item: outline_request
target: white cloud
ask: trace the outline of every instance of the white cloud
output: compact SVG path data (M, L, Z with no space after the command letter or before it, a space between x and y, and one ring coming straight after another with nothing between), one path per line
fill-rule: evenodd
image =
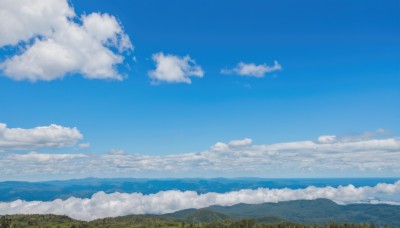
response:
M61 165L54 160L48 159L45 167L40 163L33 162L26 164L6 156L0 156L0 172L4 178L20 178L29 175L45 175L50 173L63 174L72 174L71 178L78 173L82 176L129 176L134 175L138 177L173 177L224 176L240 176L247 175L261 177L305 177L314 176L317 172L319 177L347 176L350 171L355 176L400 176L400 139L389 138L387 139L373 139L357 141L334 141L324 140L324 144L317 141L303 141L255 145L251 144L251 139L235 140L226 143L218 142L208 150L194 153L175 154L160 156L128 153L120 150L113 150L106 154L95 154L79 159L67 160ZM37 144L31 142L29 147Z
M355 187L352 185L335 187L325 187L319 188L312 186L302 189L290 189L286 188L280 189L259 188L254 190L246 189L224 193L211 193L199 194L193 191L179 191L175 190L163 191L153 194L145 195L141 193L117 193L107 194L103 192L99 192L95 194L89 199L84 199L72 197L66 200L57 200L45 202L41 201L34 201L28 202L20 200L0 203L0 214L50 214L66 215L76 219L85 220L92 220L101 218L128 215L129 214L162 214L190 208L202 208L213 205L229 206L240 203L255 204L270 202L278 202L305 199L310 200L324 198L332 200L340 204L357 203L378 203L382 202L399 205L399 201L381 201L379 197L390 194L400 194L400 180L393 184L379 184L374 187Z
M280 64L276 61L274 61L274 65L273 66L269 66L264 63L264 64L257 65L254 63L249 63L239 62L237 66L235 68L231 69L222 69L221 72L223 74L237 74L243 76L250 76L260 78L264 77L267 73L270 73L276 71L282 70L282 68Z
M156 65L156 69L152 71L149 71L149 76L153 81L153 83L165 82L172 83L184 83L191 84L191 77L199 77L199 78L203 77L204 73L201 66L197 65L195 61L188 56L181 57L169 54L165 55L161 52L159 53L153 54L152 58Z
M329 143L333 143L337 141L337 137L334 135L325 135L327 136L322 136L318 137L317 142L320 143L324 144Z
M246 146L251 144L252 143L252 139L248 138L244 138L246 139L238 140L233 140L228 143L229 146L234 146L232 147L241 146Z
M11 45L15 45L22 41L26 41L40 34L43 35L50 35L52 32L52 28L57 28L68 21L66 20L75 16L74 10L69 6L67 1L61 0L57 1L53 0L21 0L17 1L11 0L2 0L0 3L0 46Z
M36 81L41 80L48 81L62 78L67 75L77 73L82 74L85 78L108 79L122 80L116 66L124 61L123 53L133 49L130 39L124 32L119 22L112 16L108 14L93 13L79 18L75 16L75 12L66 0L23 0L19 1L3 0L0 4L0 46L19 44L22 48L22 53L12 56L1 63L0 67L6 76L15 80L23 80Z
M47 126L36 127L31 129L13 128L7 128L7 125L3 123L0 123L0 151L23 150L29 150L41 148L57 148L76 145L77 141L83 138L82 134L81 134L77 128L70 128L57 125L54 124Z
M230 149L231 148L246 146L250 145L252 143L252 139L248 138L244 138L246 139L238 140L233 140L227 143L227 144L222 142L218 142L210 148L214 151L225 151Z
M88 158L88 156L83 154L40 154L36 152L31 152L27 154L12 154L5 157L5 159L18 161L23 162L44 162L46 163L51 161L52 162L66 161L67 160L82 158Z
M317 140L318 143L326 143L347 142L347 143L351 142L364 141L373 139L382 136L386 136L390 135L390 132L384 129L381 128L371 132L365 132L361 134L357 134L348 136L344 136L328 135L320 136Z

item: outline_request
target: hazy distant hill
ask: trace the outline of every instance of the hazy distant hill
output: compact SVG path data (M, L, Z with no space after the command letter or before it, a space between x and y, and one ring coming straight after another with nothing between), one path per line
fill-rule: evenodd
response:
M34 200L47 201L58 199L66 199L72 196L82 198L89 198L96 192L103 191L107 193L120 192L128 193L139 192L146 194L156 193L160 191L170 190L174 189L183 191L188 190L195 191L199 193L214 192L220 193L244 189L254 189L262 187L267 188L305 188L311 185L319 187L345 185L352 184L356 186L373 186L379 183L394 183L399 178L362 178L336 179L332 178L324 179L273 179L251 178L238 178L230 179L222 178L200 179L195 178L181 179L144 179L122 178L101 179L95 178L80 179L59 181L35 182L20 182L12 181L0 182L0 201L12 201L18 199L30 201Z

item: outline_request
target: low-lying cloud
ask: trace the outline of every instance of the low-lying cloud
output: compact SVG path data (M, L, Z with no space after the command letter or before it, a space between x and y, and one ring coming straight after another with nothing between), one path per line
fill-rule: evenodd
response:
M4 203L0 203L0 214L49 214L66 215L73 218L83 220L92 220L101 218L128 215L131 214L162 214L190 208L202 208L213 205L229 206L240 203L255 204L270 202L274 203L278 202L296 200L311 200L320 198L324 198L332 200L339 204L362 203L386 203L399 205L400 202L378 198L395 194L400 194L400 180L395 183L391 184L382 183L372 187L355 187L352 185L335 187L325 187L319 188L312 186L302 189L275 189L261 188L252 190L246 189L224 193L211 193L199 194L193 191L179 191L175 190L163 191L153 194L145 195L141 193L117 193L107 194L103 192L99 192L95 194L89 199L84 199L72 197L66 200L57 200L45 202L41 201L35 201L29 202L20 200Z

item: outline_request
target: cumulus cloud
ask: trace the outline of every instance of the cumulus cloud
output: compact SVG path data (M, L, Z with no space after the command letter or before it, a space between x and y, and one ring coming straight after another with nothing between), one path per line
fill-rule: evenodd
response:
M35 201L29 202L18 200L12 202L0 203L0 214L50 214L66 215L76 219L85 220L92 220L101 218L128 215L129 214L162 214L190 208L202 208L213 205L229 206L240 203L255 204L270 202L274 203L278 202L296 200L311 200L320 198L324 198L332 200L339 204L360 203L378 203L382 202L379 197L390 194L400 194L400 180L393 184L379 184L373 187L356 187L352 185L335 187L325 187L319 188L312 186L302 189L275 189L261 188L252 190L246 189L224 193L212 193L199 194L193 191L179 191L175 190L163 191L153 194L145 195L141 193L115 193L107 194L103 192L99 192L93 195L90 199L86 198L84 199L72 197L66 200L57 200L45 202L41 201ZM385 203L400 205L400 202L384 200Z
M204 73L200 65L196 64L195 60L191 59L189 55L182 57L169 54L165 55L161 52L159 53L153 54L152 58L156 65L156 69L148 72L148 74L155 84L160 82L175 83L184 83L191 84L191 77L203 77Z
M0 122L0 151L23 150L29 150L41 148L57 148L75 145L83 137L77 128L70 128L57 125L53 124L48 126L44 126L36 127L31 129L13 128L8 128L6 124Z
M249 76L253 77L260 78L264 77L267 73L270 73L276 71L282 70L282 68L280 64L276 61L274 61L274 65L273 66L269 66L264 63L265 64L256 65L258 64L253 63L249 63L239 62L237 66L232 69L222 69L221 72L223 74L237 74L241 76Z
M69 5L67 0L23 0L19 1L3 0L0 4L0 47L18 45L22 49L21 53L16 52L0 64L1 69L6 77L16 80L23 80L36 81L41 80L48 81L62 78L67 75L77 73L82 75L86 78L122 80L121 76L117 69L117 65L123 62L123 54L131 51L133 47L128 36L124 32L122 27L115 17L106 13L92 13L88 15L76 16L73 8Z

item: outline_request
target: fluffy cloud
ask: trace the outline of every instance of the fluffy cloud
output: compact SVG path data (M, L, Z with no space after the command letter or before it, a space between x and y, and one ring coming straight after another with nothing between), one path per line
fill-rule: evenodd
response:
M235 68L231 69L225 69L221 70L222 75L223 74L237 74L243 76L248 76L260 78L264 77L267 73L270 73L276 71L282 70L282 68L280 64L276 61L274 61L274 65L273 66L269 66L264 63L264 64L257 65L253 63L249 63L239 62L237 66Z
M10 57L0 64L0 67L6 76L15 80L23 80L36 81L41 80L48 81L62 78L66 75L77 73L82 74L85 78L108 79L122 80L122 77L117 70L117 65L123 62L123 53L133 49L130 39L124 32L116 18L108 14L94 13L77 17L73 9L66 0L25 0L17 1L5 0L0 2L0 47L10 45L19 45L23 52Z
M83 138L82 134L81 134L77 128L70 128L57 125L53 124L49 126L45 126L37 127L31 129L13 128L7 128L7 125L3 123L0 123L0 151L21 150L29 150L41 148L57 148L76 145L77 141Z
M219 142L204 151L192 153L176 154L161 156L138 154L134 154L119 150L113 150L106 154L95 154L78 159L66 160L62 166L55 160L50 159L46 161L46 167L39 163L32 162L28 164L0 155L0 172L5 177L23 177L27 175L39 175L51 173L68 174L79 172L80 176L116 176L159 177L169 176L182 177L215 176L241 176L246 175L264 177L304 177L313 175L317 172L319 176L331 177L333 172L335 176L347 176L349 172L356 176L375 176L400 175L400 139L392 138L360 140L341 140L341 137L324 136L314 140L269 144L253 145L251 139L235 140L226 143Z
M67 19L75 16L73 9L69 6L67 1L41 0L21 0L17 2L12 0L2 0L0 3L0 46L11 45L15 45L22 41L26 41L40 34L45 35L49 35L53 32L51 30L67 22Z
M197 65L195 61L188 56L181 57L169 54L165 55L161 52L159 53L153 54L152 58L156 65L156 69L149 72L149 76L153 81L153 83L165 82L170 83L184 83L191 84L191 77L203 77L204 73L201 66Z
M144 195L140 193L117 193L107 194L103 192L99 192L95 194L89 199L84 199L72 197L66 200L57 200L45 202L39 201L35 201L29 202L18 200L12 202L0 203L0 214L50 214L66 215L76 219L89 220L113 216L121 216L131 214L162 214L190 208L202 208L213 205L229 206L240 203L255 204L270 202L278 202L303 199L308 200L323 198L332 200L340 204L357 203L380 203L380 197L389 194L400 194L400 180L393 184L379 184L374 187L355 187L352 185L335 187L327 187L319 188L312 186L302 189L275 189L261 188L253 190L246 189L224 193L211 193L199 194L193 191L182 191L172 190L159 192L155 194ZM386 203L399 205L399 202L393 201L392 202L384 201Z

